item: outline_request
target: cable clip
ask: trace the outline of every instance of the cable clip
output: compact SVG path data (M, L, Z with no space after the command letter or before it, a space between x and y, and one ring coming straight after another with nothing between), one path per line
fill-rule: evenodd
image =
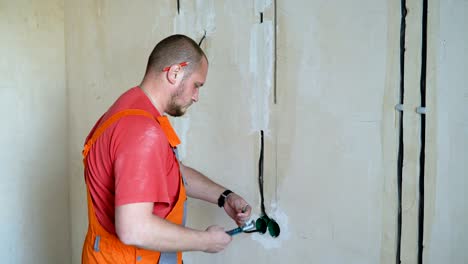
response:
M416 108L416 112L419 114L425 115L426 113L426 107L420 107L422 106Z
M395 110L402 112L404 111L404 107L403 104L398 104L396 105L395 106Z

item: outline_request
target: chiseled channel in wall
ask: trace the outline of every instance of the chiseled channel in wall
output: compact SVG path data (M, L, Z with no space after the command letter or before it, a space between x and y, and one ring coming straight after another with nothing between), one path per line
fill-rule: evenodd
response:
M263 175L264 169L264 132L262 129L260 132L260 154L258 166L258 178L259 188L261 203L261 216L255 221L255 225L256 229L255 232L259 232L262 234L266 233L267 230L272 237L278 237L280 234L280 228L277 222L273 219L268 216L265 209L264 200L264 191L263 187L264 179Z

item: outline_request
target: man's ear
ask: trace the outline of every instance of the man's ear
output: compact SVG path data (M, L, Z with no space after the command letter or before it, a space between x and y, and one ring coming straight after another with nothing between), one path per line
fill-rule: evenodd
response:
M182 80L184 74L181 66L177 64L170 66L169 72L168 70L166 73L166 77L169 83L174 84L176 84L180 82L180 80Z

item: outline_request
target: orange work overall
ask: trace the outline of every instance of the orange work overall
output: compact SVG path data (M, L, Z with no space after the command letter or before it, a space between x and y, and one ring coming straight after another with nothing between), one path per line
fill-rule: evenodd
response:
M88 185L88 179L85 178L87 190L88 218L89 222L87 234L84 242L82 254L82 263L90 264L99 263L127 264L128 263L142 264L151 263L159 263L182 264L182 252L172 253L164 253L141 249L137 247L123 244L115 235L111 234L104 229L98 221L95 212ZM141 115L155 120L162 128L173 150L180 142L180 141L169 122L166 116L160 116L155 119L151 114L143 110L135 109L129 109L116 113L99 126L84 146L83 155L83 160L86 170L86 158L90 150L92 145L103 132L112 124L122 117L130 115ZM179 172L180 178L180 187L177 202L165 219L176 224L183 225L184 219L186 195L185 189L181 174Z

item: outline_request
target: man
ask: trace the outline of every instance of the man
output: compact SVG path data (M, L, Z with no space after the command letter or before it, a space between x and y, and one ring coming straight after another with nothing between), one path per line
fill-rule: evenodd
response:
M211 180L199 172L178 162L176 155L176 147L180 142L164 113L173 116L182 116L191 105L199 100L199 90L205 82L208 68L208 61L206 55L192 39L182 35L173 35L159 42L151 53L144 78L140 86L132 88L123 94L98 121L87 138L83 153L85 168L85 179L87 184L89 227L83 247L82 259L83 263L150 263L171 264L182 263L181 251L201 251L215 253L225 249L232 239L220 226L210 226L204 231L184 227L185 217L186 195L217 204L240 226L250 217L251 208L243 198Z

